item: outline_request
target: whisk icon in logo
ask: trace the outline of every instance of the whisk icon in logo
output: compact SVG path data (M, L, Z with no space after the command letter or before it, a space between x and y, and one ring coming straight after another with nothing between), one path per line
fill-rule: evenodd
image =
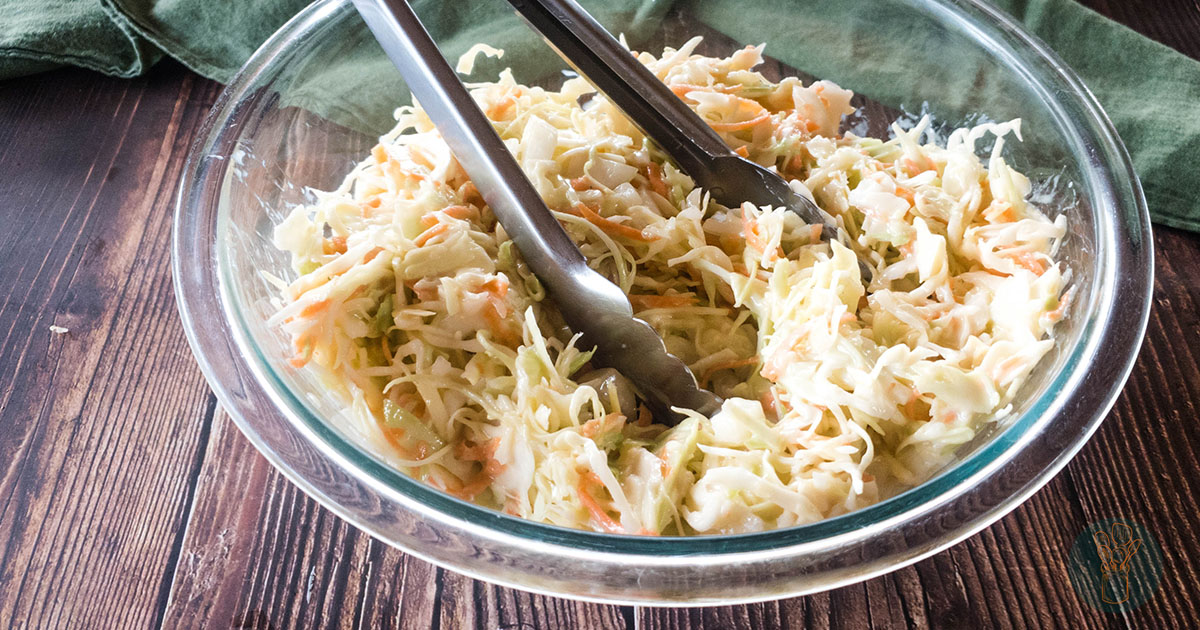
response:
M1076 591L1084 601L1096 608L1111 612L1131 609L1145 602L1156 590L1161 576L1162 556L1157 544L1148 530L1130 519L1108 519L1089 525L1077 538L1070 551L1068 567L1071 581Z
M1125 603L1129 598L1129 573L1131 562L1142 544L1142 540L1134 535L1132 529L1124 522L1118 521L1112 524L1109 533L1102 530L1093 532L1093 537L1102 566L1102 601L1112 604Z

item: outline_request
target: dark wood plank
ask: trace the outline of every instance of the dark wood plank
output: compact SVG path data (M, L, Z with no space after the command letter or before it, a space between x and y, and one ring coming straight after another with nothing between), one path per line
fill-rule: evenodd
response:
M215 91L213 84L166 67L139 81L120 81L69 70L0 86L0 252L0 513L0 620L13 620L23 628L154 626L166 594L162 581L175 561L214 402L192 360L176 318L168 262L169 207L185 149ZM70 329L65 335L50 333L51 324Z
M222 412L214 423L212 438L200 476L194 509L171 590L164 628L367 628L525 629L580 628L603 630L626 627L633 611L528 594L479 582L414 559L354 529L302 493L257 453Z

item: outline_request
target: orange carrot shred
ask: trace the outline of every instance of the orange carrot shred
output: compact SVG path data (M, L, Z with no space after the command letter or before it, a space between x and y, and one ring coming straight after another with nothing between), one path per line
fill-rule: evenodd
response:
M657 163L651 163L647 168L649 180L653 191L665 199L670 199L669 190L662 176L662 169Z
M727 369L733 369L744 366L757 364L759 360L758 357L752 357L748 358L728 361L715 364L706 369L699 380L701 384L708 383L716 372Z
M602 230L610 234L644 242L655 241L657 237L644 235L641 230L615 222L601 216L584 204L579 203L569 212L585 219Z
M603 485L594 473L589 472L582 476L577 488L581 501L592 517L601 528L610 533L626 533L624 527L617 521L611 517L588 491L589 486L593 484Z
M641 404L638 409L639 412L637 420L634 422L639 426L649 426L653 420L652 415L647 405Z
M690 294L656 295L644 295L637 294L627 296L634 307L640 310L659 308L675 308L694 305L696 299L694 295Z
M1040 275L1046 271L1046 265L1031 252L1023 252L1013 257L1014 262L1019 266L1030 271L1036 275Z
M770 117L770 112L764 112L759 115L751 119L733 122L715 122L709 124L715 131L738 131L748 129L767 121Z
M419 247L423 246L434 238L447 232L449 228L449 225L445 223L439 223L422 232L414 241L414 244Z
M752 215L748 207L744 205L742 209L743 221L743 234L748 245L763 254L764 262L771 262L784 256L782 249L779 246L768 252L769 246L767 241L762 238L757 231L757 221Z
M299 315L303 318L311 317L324 310L330 305L330 299L323 299L309 305L302 309Z

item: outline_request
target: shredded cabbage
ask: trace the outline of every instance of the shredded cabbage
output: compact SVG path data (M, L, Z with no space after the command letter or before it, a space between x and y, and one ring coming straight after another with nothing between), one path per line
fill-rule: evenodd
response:
M810 522L863 507L927 479L984 426L1007 411L1015 392L1054 343L1050 334L1070 300L1065 268L1052 257L1065 231L1063 216L1051 221L1029 200L1030 182L1002 159L1004 139L1020 135L1020 121L957 130L943 146L922 142L928 120L885 141L837 133L852 94L829 82L769 81L752 69L762 61L762 47L748 47L722 59L694 55L697 37L681 48L637 57L744 156L777 171L836 218L849 243L821 242L821 230L782 208L717 205L583 79L570 79L557 91L520 85L507 70L496 81L469 85L493 125L591 265L626 291L637 313L725 404L711 419L695 414L671 429L655 421L624 376L591 364L591 348L582 347L419 106L397 109L397 124L341 184L278 224L275 243L293 256L297 276L282 290L285 304L272 319L294 342L293 366L323 370L366 439L398 468L455 496L536 521L616 533L680 535L747 532ZM868 260L877 277L864 289L856 261ZM975 153L987 135L996 139L986 166ZM467 71L476 53L500 54L480 45L459 66Z

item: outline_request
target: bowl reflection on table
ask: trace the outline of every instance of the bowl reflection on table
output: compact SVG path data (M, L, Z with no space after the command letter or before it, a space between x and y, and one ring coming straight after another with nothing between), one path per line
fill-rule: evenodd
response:
M385 542L471 576L540 592L614 602L704 604L768 599L830 588L898 568L965 538L1016 506L1064 466L1104 417L1124 381L1144 331L1151 283L1151 243L1144 201L1122 145L1094 100L1059 60L981 1L806 2L787 7L764 0L707 2L584 3L611 29L625 32L632 48L656 51L704 34L703 52L724 56L736 47L767 42L768 78L788 74L829 79L858 92L859 113L845 124L856 131L885 136L891 120L929 114L943 130L987 120L1023 119L1024 142L1007 144L1009 162L1033 179L1038 200L1067 214L1069 228L1060 256L1071 269L1077 294L1056 334L1058 342L1017 395L1012 411L959 450L955 462L919 487L859 511L808 525L753 534L683 538L632 537L577 531L525 521L451 498L404 475L371 450L341 418L345 402L322 387L312 372L288 367L289 339L264 323L278 306L276 291L260 272L293 278L288 255L271 245L272 228L295 206L313 201L311 190L332 189L392 125L391 111L408 100L406 90L347 0L321 0L302 12L258 51L217 102L191 156L175 223L174 264L177 294L189 340L212 388L245 434L289 478L331 510ZM459 14L433 2L419 12L431 25L453 24L466 34L446 38L445 54L453 60L475 39L511 50L501 62L485 61L473 76L488 76L509 64L519 81L550 86L563 78L563 63L514 17L475 3Z

